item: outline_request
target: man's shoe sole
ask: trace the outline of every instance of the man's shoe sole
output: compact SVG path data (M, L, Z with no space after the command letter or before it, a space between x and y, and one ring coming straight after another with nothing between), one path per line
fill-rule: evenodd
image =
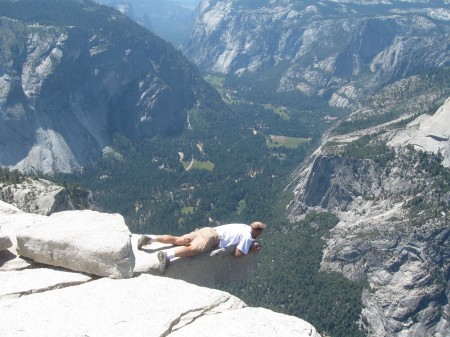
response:
M139 238L137 246L138 250L142 250L142 247L147 245L150 244L150 238L146 237L148 236L143 235Z
M164 274L166 270L169 263L169 260L167 256L167 253L160 251L159 251L157 256L159 261L159 264L158 269L161 274Z

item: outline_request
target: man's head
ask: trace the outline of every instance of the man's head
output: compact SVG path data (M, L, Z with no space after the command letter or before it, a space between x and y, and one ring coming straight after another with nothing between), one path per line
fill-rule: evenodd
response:
M251 231L253 239L255 239L261 236L263 233L266 227L266 226L264 223L257 221L254 222L250 224L252 225L250 225L252 229Z

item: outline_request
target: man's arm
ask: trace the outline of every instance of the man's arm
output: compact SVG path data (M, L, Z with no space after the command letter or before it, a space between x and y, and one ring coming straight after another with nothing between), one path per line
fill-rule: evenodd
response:
M236 247L235 253L235 257L242 257L246 255L247 254L245 254L240 250L237 248Z
M251 246L249 250L249 254L250 252L253 253L258 252L261 248L261 246L257 243L259 242L254 242ZM235 256L236 257L242 257L246 255L242 251L237 248L236 247Z

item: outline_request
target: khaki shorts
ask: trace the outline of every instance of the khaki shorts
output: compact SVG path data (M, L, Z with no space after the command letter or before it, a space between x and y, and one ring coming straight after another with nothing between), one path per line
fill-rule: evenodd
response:
M195 231L185 235L183 237L192 240L190 245L194 248L196 253L198 254L206 252L215 248L219 245L220 241L220 237L214 229L209 227L204 227L206 228L201 228Z

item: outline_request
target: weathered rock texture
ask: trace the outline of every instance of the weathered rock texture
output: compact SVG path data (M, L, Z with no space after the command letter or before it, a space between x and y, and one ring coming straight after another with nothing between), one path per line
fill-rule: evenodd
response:
M146 275L126 280L112 280L104 278L77 286L54 290L22 297L20 299L0 301L0 309L3 321L8 323L0 326L0 335L16 335L20 332L24 336L75 336L79 335L100 336L133 336L142 335L159 337L173 334L177 336L248 336L249 332L262 336L304 336L319 337L313 327L297 318L276 313L260 308L249 308L237 298L221 291L195 286L182 281ZM253 322L256 317L261 321L260 325Z
M12 245L12 243L9 237L3 233L1 231L1 226L0 228L0 251L5 250L11 247Z
M131 247L130 238L131 234L125 224L123 217L117 214L105 214L89 211L67 211L54 214L38 224L34 224L27 229L17 234L17 251L20 255L41 263L63 267L73 270L101 276L108 276L114 278L127 278L132 277L135 262Z
M92 279L90 276L66 270L57 270L49 268L38 268L34 269L30 269L5 271L0 272L0 281L2 285L0 289L0 301L9 298L18 298L25 295L42 292L54 289L72 286L88 282Z
M187 326L171 334L173 337L196 336L204 336L233 337L246 336L253 334L259 336L298 336L318 337L320 336L312 326L308 325L300 325L296 317L285 315L281 315L272 311L262 308L257 308L245 307L241 309L225 311L216 317L212 315L204 315L198 319L195 323ZM257 325L251 321L258 319Z
M422 115L410 123L403 129L395 133L393 137L387 144L391 146L400 146L404 147L411 144L416 150L420 150L428 152L439 153L443 156L443 165L450 168L450 97L437 111L434 115Z
M122 216L115 214L104 214L93 211L69 211L56 213L48 217L37 215L26 214L18 210L11 209L6 203L0 202L0 210L7 210L2 214L3 226L6 232L14 232L16 243L16 250L19 255L40 263L66 268L72 270L100 276L106 276L114 278L128 278L133 276L135 258L132 250L130 238L131 234L128 229Z
M201 69L224 74L232 74L244 77L250 73L275 91L298 91L308 96L319 96L328 101L330 105L343 107L353 103L366 92L379 86L418 72L423 69L442 66L450 62L448 46L450 40L449 29L450 14L447 4L437 0L423 1L409 1L406 7L403 1L319 1L225 1L202 0L200 4L196 24L189 40L184 46L184 51Z
M35 179L27 178L19 183L0 183L0 200L10 204L26 212L48 215L57 212L68 210L87 209L91 209L95 210L96 206L94 202L90 191L79 188L74 188L71 193L64 187L43 179Z
M326 209L335 213L341 221L327 234L321 265L321 270L339 272L353 280L368 280L370 287L363 294L362 325L366 327L369 336L386 337L413 336L448 336L450 332L450 280L448 271L450 266L450 220L448 183L441 180L447 175L439 175L437 158L424 160L424 155L409 148L398 147L390 159L377 161L382 153L372 159L345 157L339 154L345 143L373 133L372 141L376 146L390 139L401 136L400 145L415 144L420 140L422 148L435 152L436 138L423 135L448 134L447 118L442 119L442 113L447 110L448 100L434 116L421 117L403 130L390 130L384 125L385 133L380 134L383 128L375 127L340 136L330 136L312 158L299 168L292 185L295 195L288 208L288 213L292 220L301 218L305 212L316 209ZM429 123L437 119L440 123ZM446 139L438 142L446 144Z
M197 286L171 277L183 278L185 273L189 274L188 278L200 280L207 274L213 274L220 269L235 273L237 268L243 268L242 264L230 269L227 260L236 259L230 256L204 256L199 258L183 259L170 265L165 277L148 275L157 271L156 251L168 248L163 245L153 245L140 252L136 247L138 235L134 235L131 241L136 254L136 277L125 279L98 278L60 268L31 263L16 255L15 245L7 251L0 252L0 315L2 322L0 326L0 336L117 336L133 336L142 335L159 337L172 335L185 337L228 336L245 337L250 334L265 337L284 337L288 336L309 337L320 337L312 325L298 318L281 314L262 308L251 308L237 298L225 292ZM41 216L22 212L8 204L0 203L0 216L6 220L6 230L11 237L21 238L20 232L31 227L40 228ZM80 220L83 216L88 223L91 212L64 212ZM111 232L105 229L103 238L106 243L111 241ZM208 258L217 266L208 271L212 264L203 265ZM86 258L79 255L73 255L73 260ZM15 260L22 260L21 263L10 264ZM66 228L68 237L71 229ZM108 220L109 214L102 218ZM70 218L64 216L61 220Z
M118 12L93 2L64 0L60 1L41 0L32 2L20 1L0 1L0 28L2 33L0 65L0 165L17 168L26 172L71 172L89 164L101 157L105 148L112 143L113 133L118 132L134 140L161 134L172 134L181 132L185 126L187 111L194 107L200 109L207 102L219 102L219 95L206 84L192 64L170 45Z

